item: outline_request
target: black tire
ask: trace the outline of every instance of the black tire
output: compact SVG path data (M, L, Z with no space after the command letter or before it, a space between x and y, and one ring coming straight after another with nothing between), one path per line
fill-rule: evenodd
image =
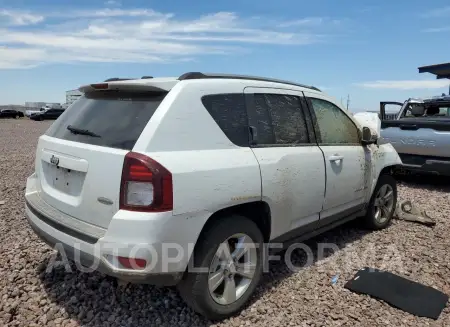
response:
M379 177L377 184L375 188L368 206L367 211L365 218L365 224L367 228L374 230L378 230L383 229L389 226L392 220L393 215L394 215L397 202L397 183L395 179L392 175L384 174ZM383 185L388 185L392 188L393 194L393 204L388 216L388 219L381 223L375 218L376 207L375 206L375 199L380 189Z
M244 216L233 215L219 220L212 226L203 232L195 247L191 264L196 265L193 267L209 267L218 249L220 244L236 233L244 233L251 237L253 241L257 246L257 262L254 276L249 286L243 295L234 302L228 305L222 305L217 303L210 294L208 286L208 273L196 272L191 272L187 271L185 276L181 282L177 285L179 292L184 301L196 312L211 320L221 320L235 314L243 309L259 283L262 273L262 256L263 236L260 230L254 222Z

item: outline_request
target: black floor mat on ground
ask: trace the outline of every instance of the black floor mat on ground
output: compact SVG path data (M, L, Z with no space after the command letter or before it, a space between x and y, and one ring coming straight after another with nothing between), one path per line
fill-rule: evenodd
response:
M390 273L367 267L358 272L353 279L347 282L344 287L359 294L367 294L373 297L384 301L397 308L417 316L432 318L436 320L446 306L449 296L435 289L412 281Z

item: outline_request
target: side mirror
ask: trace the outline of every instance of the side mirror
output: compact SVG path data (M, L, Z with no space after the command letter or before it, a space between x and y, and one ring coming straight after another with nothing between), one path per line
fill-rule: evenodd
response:
M375 132L374 134L372 131L369 127L363 127L362 132L362 143L365 145L371 144L375 144L377 141L378 137Z

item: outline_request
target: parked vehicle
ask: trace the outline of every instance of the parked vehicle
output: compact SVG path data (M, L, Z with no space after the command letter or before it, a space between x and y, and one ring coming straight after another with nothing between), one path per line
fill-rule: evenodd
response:
M30 115L30 119L39 121L46 120L57 119L64 111L64 109L46 109L45 111L41 111L33 113Z
M24 114L20 111L12 109L1 109L0 112L0 118L19 118L24 116Z
M36 113L45 112L50 109L57 109L64 110L63 106L57 103L49 103L42 107L37 110L27 110L26 109L25 114L27 117L31 117L32 114Z
M211 319L225 318L241 310L259 283L263 270L263 243L281 243L287 246L359 217L372 229L383 229L390 223L397 200L396 182L390 172L402 162L391 144L377 146L377 131L361 124L335 100L314 87L283 81L251 76L187 73L177 78L120 79L81 87L82 97L69 107L38 141L34 173L28 178L25 194L28 221L37 234L49 244L63 244L66 255L85 266L97 263L94 268L123 280L161 285L177 285L181 295L194 310Z
M408 99L404 103L394 102L380 102L380 112L382 119L382 125L381 136L384 141L392 144L399 154L402 160L404 170L436 174L450 177L450 96L442 96L425 99ZM385 119L386 104L392 105L398 105L400 109L395 119Z
M25 112L25 116L27 117L31 117L31 115L35 113L47 111L45 110L50 109L48 108L43 107L38 110L26 110Z

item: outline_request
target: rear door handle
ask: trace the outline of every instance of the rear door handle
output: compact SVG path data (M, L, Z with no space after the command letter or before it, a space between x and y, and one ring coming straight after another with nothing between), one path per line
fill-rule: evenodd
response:
M331 155L329 158L330 161L335 161L342 160L344 157L338 154L334 154L336 155Z

